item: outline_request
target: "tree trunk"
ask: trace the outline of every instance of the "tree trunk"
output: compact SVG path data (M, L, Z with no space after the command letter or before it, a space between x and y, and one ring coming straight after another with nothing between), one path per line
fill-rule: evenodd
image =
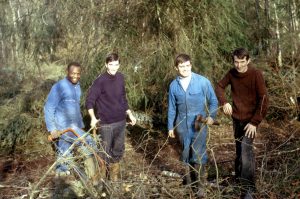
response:
M266 53L268 56L270 52L269 51L269 35L268 31L270 30L270 24L269 24L270 22L269 17L270 19L269 8L269 0L265 0L264 2L264 6L265 22L265 31L266 33L264 34L268 34L267 38L264 39L263 43L263 47L266 51Z
M262 50L262 38L263 36L261 28L260 15L260 9L259 0L256 0L256 4L255 9L256 7L256 12L257 26L259 31L258 32L258 53L259 55Z
M281 36L280 35L279 23L279 19L278 15L276 2L273 3L275 15L276 30L275 33L276 31L277 47L277 60L279 68L283 67L282 66L282 52L280 40Z
M2 63L0 62L0 69L3 63L4 65L6 60L5 51L5 46L3 36L2 30L3 31L1 28L1 25L0 27L0 39L1 43L0 41L1 47L0 45L1 51L0 61L1 59L2 61Z
M292 33L297 33L299 29L299 24L297 16L297 9L296 5L295 0L291 0L289 1L290 13L290 24L291 28L290 29ZM298 49L297 44L299 42L297 42L300 37L300 34L298 33L296 38L296 34L293 38L293 42L294 50L293 48L292 52L293 58Z
M9 0L9 4L11 9L14 31L11 36L12 48L12 60L17 60L15 59L19 57L19 42L20 40L18 34L18 23L17 23L19 19L17 15L19 14L19 9L16 7L18 7L14 1L13 0Z

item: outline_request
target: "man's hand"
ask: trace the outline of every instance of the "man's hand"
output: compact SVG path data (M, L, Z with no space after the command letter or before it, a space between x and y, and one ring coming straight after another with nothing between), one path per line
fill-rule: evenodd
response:
M175 138L174 130L170 130L169 129L168 134L171 138Z
M136 119L130 110L127 110L126 112L128 116L130 121L129 120L129 124L133 125L132 126L136 124Z
M51 137L52 139L56 139L56 138L60 137L61 133L62 132L58 130L55 130L51 131Z
M97 123L99 122L98 118L97 120L96 117L92 117L91 119L91 123L90 124L91 128L95 128Z
M227 115L232 115L232 106L228 103L227 103L223 105L223 112Z
M206 123L208 125L212 125L214 122L213 118L209 117L207 117L206 120L205 124Z
M249 123L245 126L244 130L246 131L245 136L249 138L255 138L256 132L257 127Z
M94 109L88 109L88 112L90 116L91 120L90 124L91 128L96 128L96 125L100 120L97 119L94 112Z
M136 124L136 119L131 113L129 116L130 122L128 123L132 125L132 126Z

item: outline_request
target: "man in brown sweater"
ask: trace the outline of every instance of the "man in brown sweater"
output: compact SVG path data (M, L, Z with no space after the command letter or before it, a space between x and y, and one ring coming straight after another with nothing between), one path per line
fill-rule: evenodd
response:
M257 127L265 116L267 111L268 101L267 91L262 73L261 71L253 67L250 63L250 59L248 51L243 48L239 48L234 50L232 56L234 64L234 68L230 69L229 71L222 80L218 82L216 89L216 94L219 100L219 104L223 107L223 111L226 115L230 115L233 119L233 126L236 145L235 174L242 186L242 198L253 198L251 193L255 191L255 159L253 149L253 142L257 131ZM227 100L225 96L225 89L229 84L231 88L232 106Z

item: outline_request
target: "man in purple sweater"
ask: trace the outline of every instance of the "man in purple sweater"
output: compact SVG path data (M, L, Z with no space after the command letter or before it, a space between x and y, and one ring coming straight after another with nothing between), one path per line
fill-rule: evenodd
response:
M239 48L234 51L232 55L234 66L216 86L216 92L220 105L223 106L223 112L233 118L233 123L234 135L236 143L236 149L235 172L236 177L240 182L242 186L242 198L252 198L252 194L255 190L255 159L253 149L253 142L257 131L257 127L265 116L267 111L268 103L267 89L266 88L264 79L261 71L251 66L250 61L249 54L247 50L243 48ZM229 84L231 87L231 93L233 106L228 102L225 96L225 89Z
M124 153L125 145L125 138L126 116L128 115L131 125L136 124L136 119L133 115L128 107L128 103L126 97L124 77L118 70L120 65L118 54L114 53L110 53L106 58L105 64L106 72L98 76L90 88L86 100L86 107L91 118L91 127L96 127L97 123L97 131L100 136L102 146L104 150L101 156L104 160L108 168L110 180L117 181L119 172L119 163ZM106 169L106 167L101 169Z

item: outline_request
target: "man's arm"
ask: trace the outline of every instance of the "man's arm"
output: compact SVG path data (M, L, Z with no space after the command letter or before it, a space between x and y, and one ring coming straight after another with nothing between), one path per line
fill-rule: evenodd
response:
M266 115L269 101L267 93L267 90L263 76L261 72L262 71L257 71L256 76L256 87L257 99L258 99L256 108L254 116L251 119L250 123L256 126L258 126L262 120Z
M173 138L175 137L174 132L174 123L176 114L176 110L175 97L172 91L171 87L171 85L169 89L168 102L168 132L169 136Z
M247 124L244 129L246 131L244 135L250 138L254 138L256 134L257 127L265 116L266 116L269 100L268 98L267 91L264 79L262 74L261 71L257 71L256 78L256 82L257 88L256 86L256 91L258 98L258 100L254 116L251 118L250 123Z
M230 84L230 73L228 72L224 77L223 79L219 81L216 87L216 95L218 99L220 104L223 108L223 112L228 115L231 115L232 113L232 106L228 103L225 95L225 91L226 87Z
M95 128L97 123L99 122L95 115L94 108L97 98L97 93L100 92L100 88L96 89L97 88L96 84L96 80L95 80L90 88L89 87L88 93L86 99L86 107L90 116L91 120L90 125L92 128Z
M88 113L89 113L91 119L90 126L93 128L95 128L97 123L100 121L100 120L96 118L94 111L94 109L88 109Z
M55 84L51 89L48 95L47 100L44 107L44 113L46 126L48 131L51 132L57 130L55 119L55 113L57 108L59 104L60 98L60 94L59 89L57 84Z
M216 96L213 88L210 82L208 82L208 91L207 98L209 106L209 117L214 118L216 117L218 106L218 100Z

